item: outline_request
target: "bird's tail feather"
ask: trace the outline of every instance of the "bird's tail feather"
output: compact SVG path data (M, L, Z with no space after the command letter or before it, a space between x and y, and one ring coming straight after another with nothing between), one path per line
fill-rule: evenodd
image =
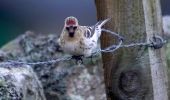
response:
M107 18L107 19L97 22L95 26L97 26L101 27L111 19L112 18Z
M97 26L101 31L101 27L108 22L111 18L107 18L107 19L97 22L95 26ZM92 39L97 40L98 40L99 36L100 38L101 32L97 32L97 33L93 35ZM94 28L95 28L95 27L94 26Z

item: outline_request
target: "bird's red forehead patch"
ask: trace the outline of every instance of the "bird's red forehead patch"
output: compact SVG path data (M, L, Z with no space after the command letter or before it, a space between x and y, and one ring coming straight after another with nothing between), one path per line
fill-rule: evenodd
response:
M75 25L76 23L75 19L68 19L66 22L67 25Z

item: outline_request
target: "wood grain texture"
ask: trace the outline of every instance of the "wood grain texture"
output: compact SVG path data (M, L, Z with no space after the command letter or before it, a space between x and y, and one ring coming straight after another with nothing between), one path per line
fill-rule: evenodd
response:
M154 100L168 100L168 89L167 91L168 85L167 68L167 66L165 60L165 52L163 47L162 49L158 50L149 49L150 64L152 80L153 88L153 94ZM160 33L164 33L162 31L162 22L160 4L159 0L143 0L144 9L145 17L146 29L147 33L147 37L148 39L154 35L152 34L156 34L161 35Z
M164 53L164 49L157 50L149 49L145 47L134 47L130 48L123 48L113 53L106 53L102 54L105 81L108 100L168 100L167 91L168 86L167 85L167 80L166 65ZM118 33L119 33L125 37L124 43L128 44L132 42L143 42L147 41L155 34L162 34L162 28L160 7L159 0L95 0L97 12L97 16L99 20L107 18L112 17L111 21L104 27ZM116 39L109 34L103 32L101 39L101 47L103 48L107 46L117 42ZM161 90L157 89L161 87Z

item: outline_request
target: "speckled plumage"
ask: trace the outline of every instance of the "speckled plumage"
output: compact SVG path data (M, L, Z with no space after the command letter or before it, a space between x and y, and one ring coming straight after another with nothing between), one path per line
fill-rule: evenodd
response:
M63 29L59 39L58 40L59 45L60 45L62 50L66 53L68 54L77 56L82 55L86 57L91 56L91 55L93 51L94 50L95 50L97 46L97 42L101 34L101 27L110 19L107 19L103 21L97 23L93 26L89 27L91 26L82 26L78 25L78 20L74 17L70 17L73 18L77 21L77 29L75 31L74 37L70 37L68 31L66 30L66 26L67 22L66 24L67 21L65 21L65 25ZM66 20L70 18L69 16L67 19L66 17Z

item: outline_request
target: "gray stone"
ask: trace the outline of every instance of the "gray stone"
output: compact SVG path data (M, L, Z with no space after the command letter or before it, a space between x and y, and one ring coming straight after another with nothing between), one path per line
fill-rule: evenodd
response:
M68 61L62 61L54 63L48 64L31 65L31 66L36 73L39 79L42 84L44 91L47 100L106 100L104 84L103 71L101 58L102 57L99 56L95 57L91 58L93 59L88 58L84 58L84 62L83 65L77 65L73 59L72 59ZM4 46L0 49L6 52L8 59L18 60L26 62L34 62L45 61L45 62L49 61L53 59L60 59L67 55L62 52L59 47L57 43L57 38L58 38L56 34L45 35L39 34L35 34L32 32L26 32L26 33Z
M9 63L9 64L0 65L0 100L46 100L44 95L42 86L38 79L36 75L30 66L26 65L14 65Z

